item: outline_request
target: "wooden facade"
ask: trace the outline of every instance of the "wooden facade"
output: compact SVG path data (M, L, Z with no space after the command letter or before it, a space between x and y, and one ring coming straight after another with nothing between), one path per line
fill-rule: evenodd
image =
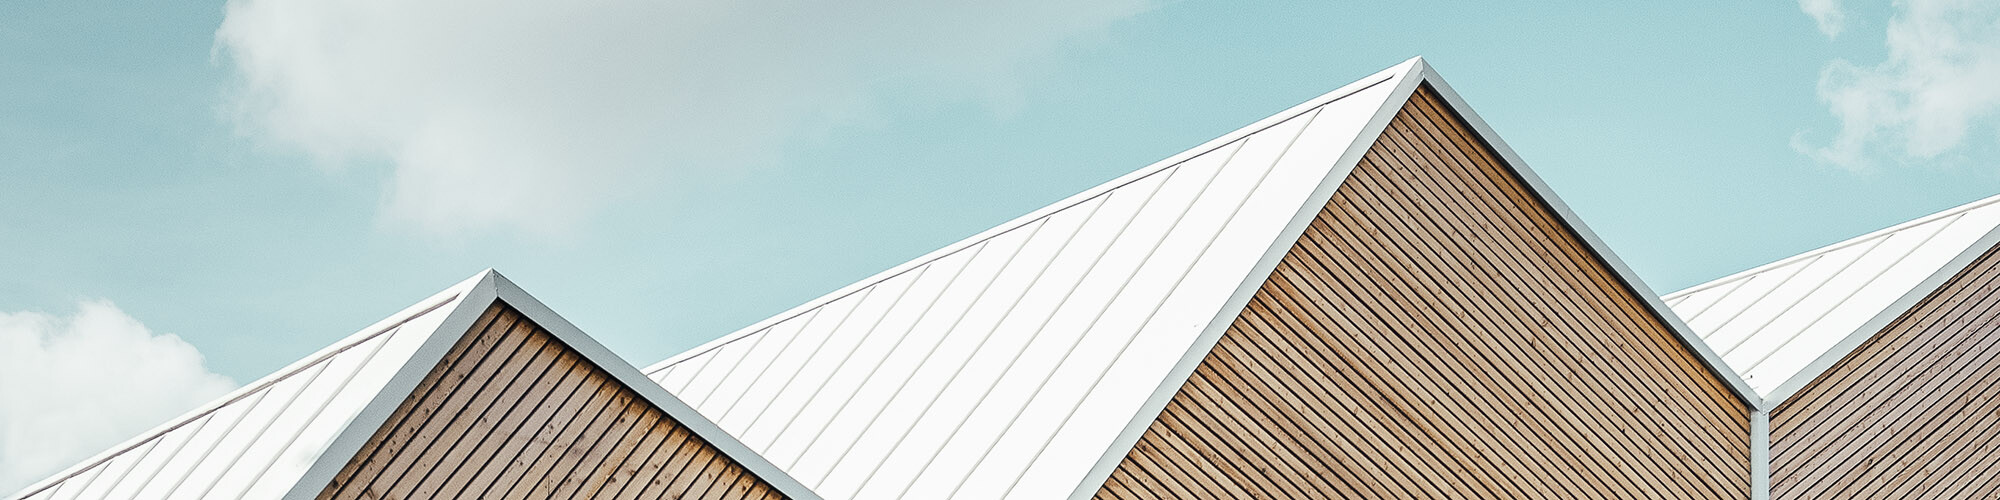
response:
M1992 498L2000 494L2000 312L2000 310L2000 252L1991 249L1867 340L1773 411L1771 419L1772 499L1880 498L1885 499Z
M1749 498L1748 408L1635 295L1426 85L1411 98L1217 344L1096 494L1101 499L1199 498Z
M375 499L428 498L777 499L780 493L545 330L505 304L494 303L320 494L321 499Z

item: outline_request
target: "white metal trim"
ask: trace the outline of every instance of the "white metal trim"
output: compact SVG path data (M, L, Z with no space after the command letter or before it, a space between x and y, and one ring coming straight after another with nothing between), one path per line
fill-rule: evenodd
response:
M457 305L374 397L339 433L287 493L282 498L290 500L310 500L316 498L394 412L467 331L495 298L493 283L498 274L490 268L473 277L476 283L461 292Z
M1752 500L1768 500L1770 493L1770 443L1769 410L1753 409L1750 418L1750 491Z
M1290 117L1379 84L1394 81L1396 86L1338 159L1327 175L1299 209L1243 281L1194 342L1079 483L1068 498L1079 500L1091 498L1142 436L1233 322L1279 263L1352 171L1373 142L1387 126L1402 102L1408 100L1420 79L1410 77L1425 65L1421 57L1416 57L1370 77L1320 97L1266 120ZM1236 134L1232 134L1224 139L1234 140Z
M789 498L800 500L820 500L818 495L742 443L640 372L638 368L608 349L508 279L494 271L488 271L496 294L495 300L505 303L582 355L585 359L608 372L612 377L634 391L751 472ZM481 311L489 307L488 303L478 305Z
M1988 232L1913 288L1842 339L1778 386L1762 400L1760 408L1769 411L1782 404L1830 369L1854 350L1948 282L1989 250L2000 244L2000 226ZM1994 197L1976 203L1982 205L2000 198ZM1926 217L1918 220L1929 222L1935 217ZM1905 227L1912 224L1906 223L1895 227Z
M1500 137L1430 66L1422 64L1420 79L1430 84L1446 102L1507 165L1529 187L1531 192L1552 210L1560 221L1584 242L1586 247L1612 270L1614 276L1631 290L1650 312L1671 330L1682 344L1693 352L1710 372L1725 382L1742 402L1752 408L1760 407L1762 399L1737 372L1722 360L1693 329L1688 326L1610 249Z

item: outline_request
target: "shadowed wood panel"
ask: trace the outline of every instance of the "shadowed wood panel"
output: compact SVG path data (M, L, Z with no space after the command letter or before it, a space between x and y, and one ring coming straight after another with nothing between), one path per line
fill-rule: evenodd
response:
M1901 499L1993 498L2000 493L2000 310L2000 251L1990 250L1862 344L1772 412L1772 482L1774 499L1860 498Z
M496 304L483 315L322 492L320 499L545 498L655 499L782 499L782 495L548 332L504 304Z
M1098 493L1102 499L1199 498L1748 498L1748 410L1537 196L1427 86L1420 88Z

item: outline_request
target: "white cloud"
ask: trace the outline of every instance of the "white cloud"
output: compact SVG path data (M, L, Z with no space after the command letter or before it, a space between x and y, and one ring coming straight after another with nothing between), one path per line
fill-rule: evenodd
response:
M1823 68L1817 91L1841 127L1825 145L1813 144L1802 136L1794 138L1794 148L1822 162L1852 169L1865 169L1885 159L1900 162L1932 160L1961 146L1970 134L1992 125L2000 109L2000 3L1987 0L1904 0L1895 2L1895 12L1886 29L1887 60L1873 66L1862 66L1840 59Z
M172 334L156 334L106 301L85 301L72 316L62 317L36 312L0 313L0 493L13 492L132 437L233 389L234 383L204 368L202 357L194 347Z
M1839 0L1799 0L1800 9L1812 18L1821 32L1830 38L1837 37L1844 28L1846 14Z
M915 86L948 99L990 99L1003 107L1027 69L1062 43L1101 32L1108 24L1146 10L1152 0L1027 0L1011 2L904 0L853 2L709 0L468 0L231 0L216 36L216 52L240 77L236 114L249 131L335 164L386 160L394 170L383 197L388 218L440 232L560 228L587 215L605 198L632 194L713 169L731 169L768 160L790 137L866 105L870 92L885 85Z

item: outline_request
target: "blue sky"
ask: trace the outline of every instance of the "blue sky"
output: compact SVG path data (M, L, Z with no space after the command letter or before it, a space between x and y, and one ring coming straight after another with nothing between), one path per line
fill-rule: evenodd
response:
M187 343L185 381L252 380L487 266L497 268L634 363L644 365L1233 129L1412 56L1424 55L1568 203L1657 291L1669 291L2000 192L2000 20L1996 7L1944 0L1711 2L1370 5L1177 1L800 3L673 0L552 3L425 0L134 2L32 0L0 3L0 305L0 327L54 346L87 324L116 323L128 339L173 334ZM171 400L144 420L80 441L93 451L195 403ZM21 435L28 419L0 412L0 431ZM17 375L0 399L33 399ZM118 363L83 355L84 370Z

